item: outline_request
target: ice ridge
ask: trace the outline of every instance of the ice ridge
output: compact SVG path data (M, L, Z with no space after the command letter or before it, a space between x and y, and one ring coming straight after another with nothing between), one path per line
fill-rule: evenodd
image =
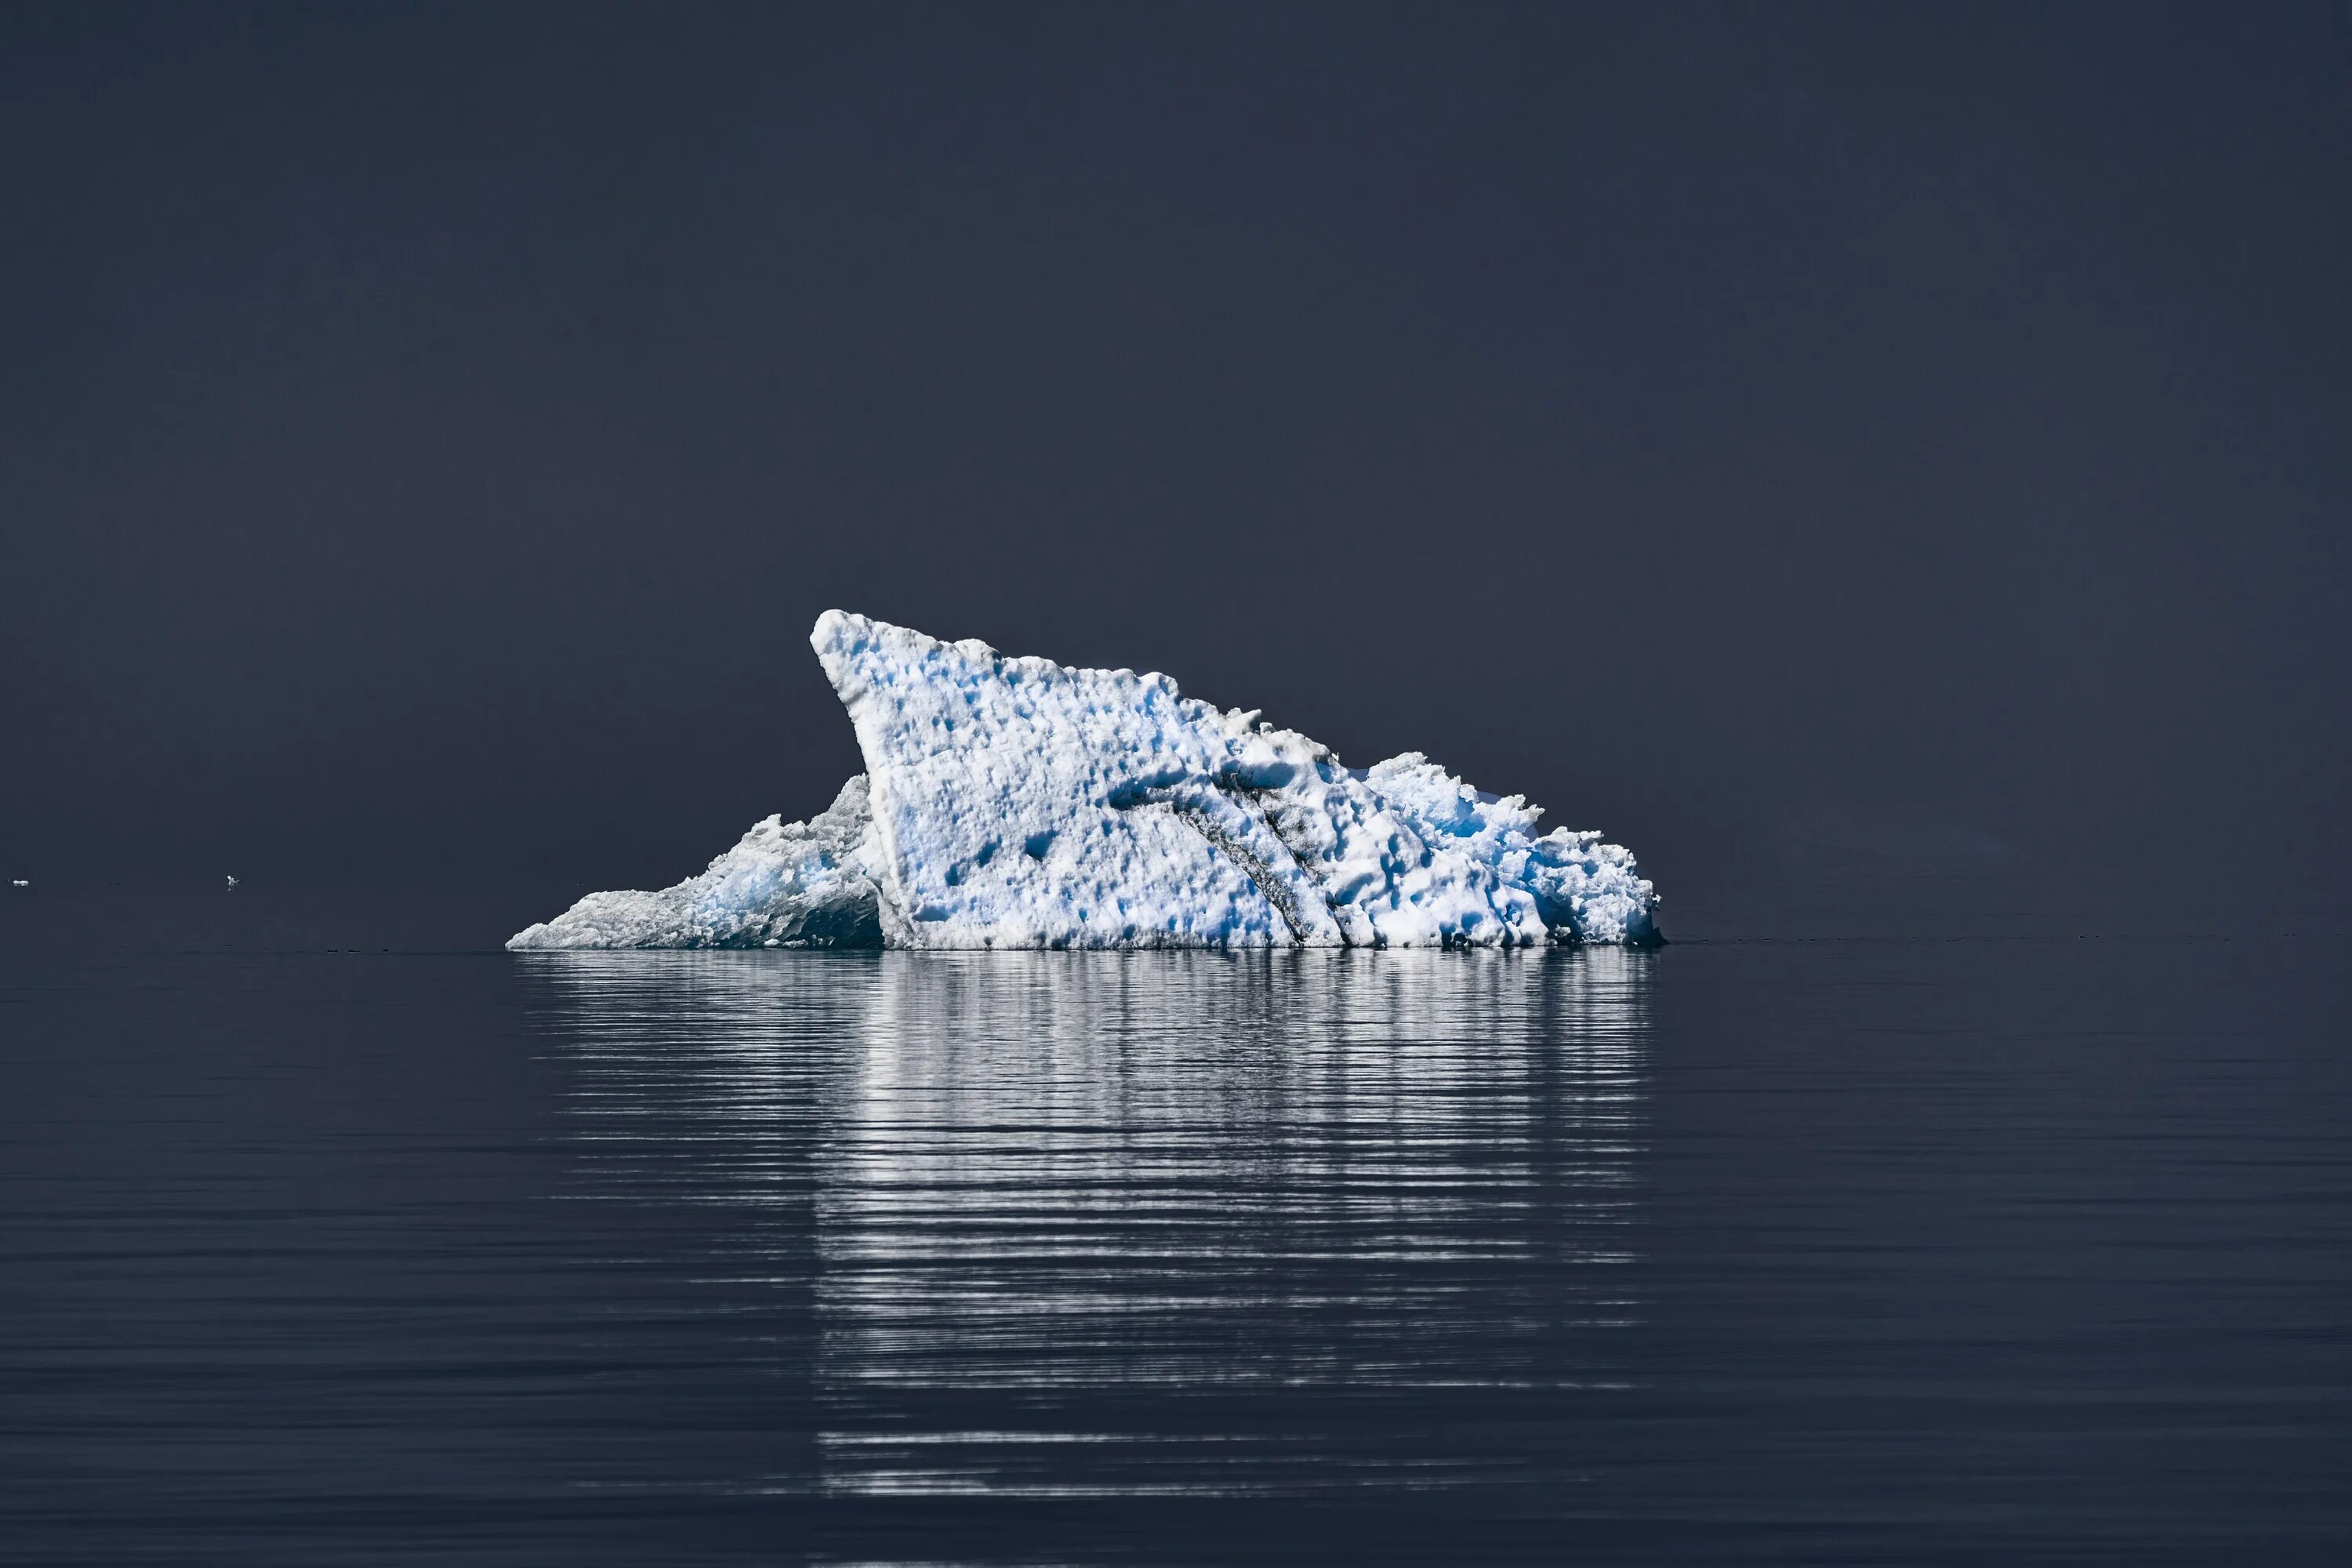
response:
M848 780L826 811L805 822L786 824L774 815L754 826L736 846L716 858L703 873L662 890L592 892L553 921L530 926L508 941L509 950L653 948L659 949L879 946L878 888L868 858L871 824L866 777L859 774Z
M1656 894L1628 852L1591 832L1534 832L1541 812L1519 796L1485 796L1416 752L1353 771L1309 737L1186 697L1165 675L1073 668L828 610L812 632L812 646L848 713L868 770L806 825L767 818L700 875L662 891L598 893L509 941L510 948L834 946L1079 948L1307 946L1525 946L1547 942L1636 943L1656 941Z

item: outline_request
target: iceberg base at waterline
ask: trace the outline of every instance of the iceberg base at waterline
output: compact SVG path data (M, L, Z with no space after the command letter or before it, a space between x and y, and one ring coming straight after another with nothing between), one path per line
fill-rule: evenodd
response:
M867 766L824 813L801 824L768 817L698 876L662 890L599 892L509 940L509 949L835 947L1013 948L1529 946L1548 942L1656 942L1658 896L1628 851L1591 832L1535 831L1541 812L1518 796L1486 796L1415 752L1356 771L1309 737L1183 696L1165 675L1074 668L829 610L816 623L811 644L848 714Z

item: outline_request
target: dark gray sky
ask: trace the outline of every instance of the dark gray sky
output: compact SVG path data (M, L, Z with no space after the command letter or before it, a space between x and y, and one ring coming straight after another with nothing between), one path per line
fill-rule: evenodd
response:
M857 755L803 639L828 605L1070 661L1167 669L1194 695L1263 709L1362 763L1408 748L1629 841L1671 894L1746 876L1805 841L1929 859L1997 843L2100 879L2238 907L2335 899L2347 857L2347 522L2352 494L2352 13L2344 6L1338 7L93 6L0 8L0 857L16 876L265 877L313 886L648 884L691 872L761 814L820 808Z

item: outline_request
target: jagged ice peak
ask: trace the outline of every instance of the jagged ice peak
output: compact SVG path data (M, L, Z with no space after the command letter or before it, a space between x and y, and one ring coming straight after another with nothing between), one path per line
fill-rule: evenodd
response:
M1519 796L1486 797L1416 752L1353 771L1309 737L1183 696L1166 675L1068 668L831 610L818 619L810 642L849 716L867 766L823 814L802 824L766 818L699 875L661 891L599 892L509 940L512 950L743 947L1012 948L1525 946L1546 942L1654 942L1657 895L1628 851L1591 832L1534 832L1540 812Z

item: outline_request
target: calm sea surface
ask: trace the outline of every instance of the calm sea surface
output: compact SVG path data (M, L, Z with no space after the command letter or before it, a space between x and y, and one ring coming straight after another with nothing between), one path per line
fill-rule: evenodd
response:
M433 1563L1497 1562L2352 1562L2352 944L2336 936L2253 942L2050 940L1684 943L1655 953L1202 955L503 954L204 928L68 947L19 907L0 964L0 1557L11 1563Z

